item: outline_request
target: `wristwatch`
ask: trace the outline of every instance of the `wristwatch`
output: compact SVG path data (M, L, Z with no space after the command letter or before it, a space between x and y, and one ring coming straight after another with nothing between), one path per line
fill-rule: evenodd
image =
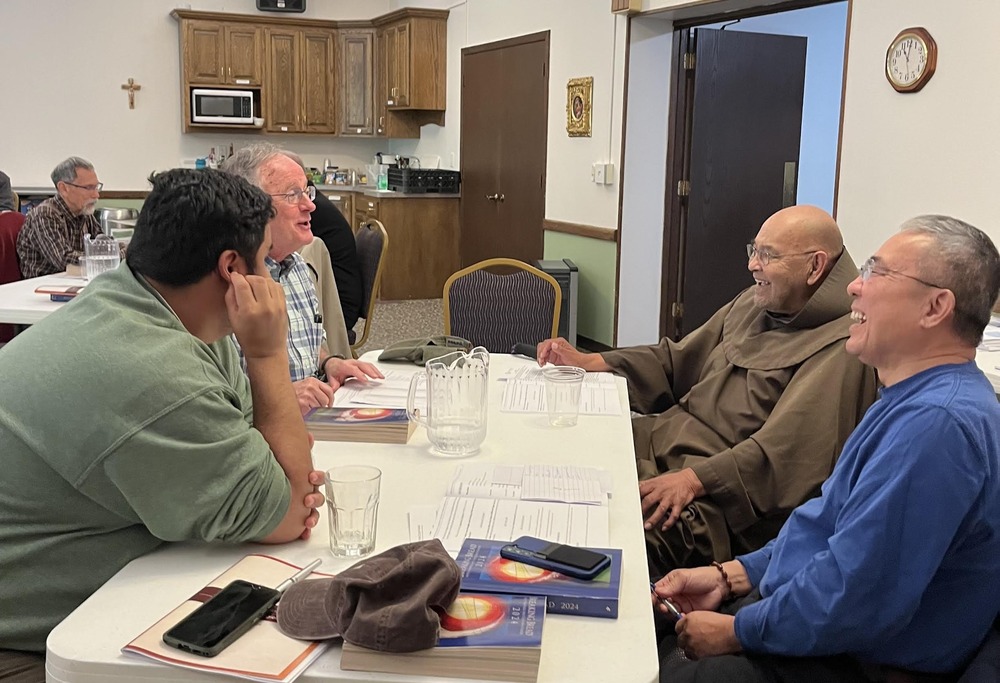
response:
M328 382L328 376L325 368L328 362L333 359L338 359L343 360L339 356L331 354L324 358L320 363L314 373L314 377L323 382Z

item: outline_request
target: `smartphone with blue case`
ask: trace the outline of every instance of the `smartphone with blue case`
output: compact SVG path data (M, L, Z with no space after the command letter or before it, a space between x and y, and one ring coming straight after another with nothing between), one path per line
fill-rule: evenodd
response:
M610 556L588 549L553 542L529 536L522 536L510 544L503 546L499 552L502 558L557 572L577 579L592 580L608 568L611 562Z

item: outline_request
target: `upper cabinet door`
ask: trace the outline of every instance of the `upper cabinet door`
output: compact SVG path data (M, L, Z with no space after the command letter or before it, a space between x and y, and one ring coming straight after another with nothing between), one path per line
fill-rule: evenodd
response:
M411 61L410 44L410 25L407 21L395 26L395 35L393 46L395 52L394 69L394 91L395 107L408 107L410 99L410 65Z
M386 106L391 110L444 111L446 106L445 88L446 84L446 19L416 16L387 24L382 33L386 58Z
M183 45L184 54L183 59L186 81L192 84L221 84L225 82L225 40L224 25L218 22L198 21L186 21Z
M226 27L225 33L226 39L226 82L235 85L249 85L260 86L263 80L263 38L261 29L255 26L234 24Z
M268 28L266 33L268 77L264 94L265 100L265 128L270 132L294 132L299 130L300 114L299 104L300 96L298 88L301 76L299 53L296 45L300 39L299 32L293 29Z
M335 46L333 33L329 31L302 31L303 77L301 83L302 105L302 118L300 130L313 133L336 133L335 82Z
M371 135L375 133L373 104L374 90L374 44L375 32L371 29L358 29L338 31L338 54L339 130L342 135Z

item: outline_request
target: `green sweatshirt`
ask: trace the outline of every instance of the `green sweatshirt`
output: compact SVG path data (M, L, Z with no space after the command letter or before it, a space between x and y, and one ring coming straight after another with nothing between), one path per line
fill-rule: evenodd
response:
M167 541L195 540L237 542L260 539L277 527L289 506L290 486L263 436L251 426L252 410L249 384L228 337L208 346L189 333L161 298L125 264L89 284L84 293L0 349L0 637L0 648L43 652L48 632L123 566Z

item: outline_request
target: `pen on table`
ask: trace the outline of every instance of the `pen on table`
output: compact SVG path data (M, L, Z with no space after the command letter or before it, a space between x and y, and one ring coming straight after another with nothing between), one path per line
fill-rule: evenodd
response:
M660 603L665 606L676 619L679 619L683 617L683 613L669 600L658 595L656 592L654 583L650 581L650 590Z
M278 585L275 590L279 593L283 593L288 588L295 583L309 575L317 567L322 563L322 559L316 559L303 568L298 572Z

